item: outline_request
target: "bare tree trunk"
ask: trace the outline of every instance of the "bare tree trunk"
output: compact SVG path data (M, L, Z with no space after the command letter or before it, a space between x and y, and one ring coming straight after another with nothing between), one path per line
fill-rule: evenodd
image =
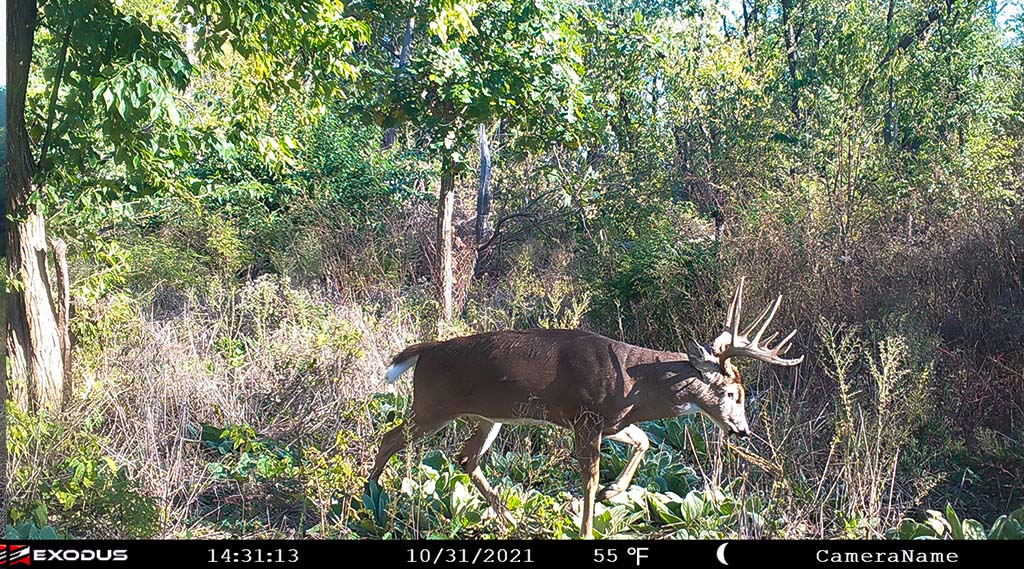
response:
M195 45L195 41L196 35L194 26L190 23L185 23L183 31L184 31L185 41L184 50L189 62L194 64L196 62Z
M50 243L53 250L56 275L57 307L56 315L58 332L60 336L62 359L64 370L62 392L62 401L66 402L70 400L72 394L71 365L71 345L69 324L71 315L70 290L70 283L67 256L67 245L61 238L53 238Z
M749 59L753 60L753 48L754 38L751 37L751 24L756 16L755 7L752 0L750 8L748 10L748 0L741 0L743 26L742 30L746 53Z
M491 182L492 160L490 145L486 132L486 125L480 124L479 129L480 166L476 210L476 242L477 246L485 243L490 236L491 230L490 226L491 206Z
M7 33L8 37L7 144L7 212L12 219L8 227L7 246L8 277L19 284L7 297L7 346L11 361L11 377L18 403L28 409L59 409L63 391L64 363L47 267L48 262L44 220L30 200L33 189L34 168L25 121L25 101L36 22L36 0L16 0L8 3Z
M743 35L745 39L749 37L749 30L751 19L751 15L750 10L748 10L747 0L741 0L742 13L743 25Z
M415 24L415 17L410 17L407 21L405 34L400 54L397 72L397 76L400 77L405 74L408 62ZM382 148L385 150L390 149L394 144L397 134L397 129L393 127L385 130L383 135Z
M453 290L454 286L453 255L453 228L455 165L451 157L446 155L442 161L441 180L437 216L437 230L439 273L439 297L441 305L441 318L443 322L451 321L453 310Z

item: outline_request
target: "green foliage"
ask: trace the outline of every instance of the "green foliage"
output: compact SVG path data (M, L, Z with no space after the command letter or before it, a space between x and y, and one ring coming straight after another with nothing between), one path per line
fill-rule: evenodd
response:
M296 475L299 461L293 453L287 449L283 448L274 441L257 435L251 426L243 425L230 425L222 429L209 425L201 425L200 438L206 445L217 450L222 456L221 460L209 463L208 467L216 479L243 481L255 479L266 480L282 477L292 477Z
M115 458L104 453L101 436L96 433L97 426L93 417L75 428L46 417L31 417L8 402L8 451L11 461L15 464L32 461L32 468L17 468L11 482L12 500L9 513L10 521L19 533L27 531L41 539L52 538L54 531L47 525L51 520L61 527L74 527L86 535L110 535L137 538L152 537L159 527L160 512L157 500L146 493L135 475L135 465L119 463Z
M30 114L29 132L34 140L43 140L47 128L52 129L48 141L50 148L43 167L52 199L77 201L77 212L89 218L91 206L125 195L147 195L181 186L176 170L184 156L193 151L194 138L180 128L181 118L175 94L186 87L192 68L175 35L155 27L134 14L126 13L118 3L69 0L41 4L39 50L53 56L44 60L40 70L42 78L29 93L28 108L42 111ZM47 108L58 78L64 87L55 99L60 110ZM67 51L62 76L58 77L60 53ZM46 121L49 111L56 111L52 124Z
M440 451L429 451L409 475L402 477L398 495L390 495L384 487L370 484L353 511L355 518L350 527L361 534L379 537L401 537L410 525L432 537L449 538L493 530L493 513L472 486L468 476L454 465ZM595 516L595 533L602 538L637 536L652 530L666 531L679 538L722 538L739 523L763 525L764 505L754 498L739 500L718 491L692 489L680 495L673 491L654 491L634 486L607 504L598 504ZM520 475L512 473L501 487L502 498L517 523L517 531L526 531L528 535L558 537L578 531L579 514L566 511L566 494L546 495L536 490L525 490L517 480ZM504 459L494 457L495 463L490 474L505 472ZM558 465L550 464L540 468L557 470ZM551 476L535 472L530 478ZM526 469L536 469L540 464L535 462Z
M836 423L831 448L846 463L837 474L845 489L836 506L845 533L850 537L861 537L876 534L882 530L883 497L895 492L893 474L900 467L915 468L908 464L901 464L900 454L914 456L913 436L927 418L927 398L931 376L931 361L914 361L905 336L883 325L870 340L876 345L869 347L865 345L865 336L858 327L841 327L823 320L818 324L825 360L830 364L826 371L836 382L838 389L835 415Z
M981 523L973 519L960 519L951 506L947 504L945 511L928 510L925 522L918 522L912 519L903 519L898 526L887 531L886 537L892 539L951 539L958 540L969 539L973 540L998 539L1024 539L1024 507L1009 514L1000 516L987 532Z
M11 541L36 540L53 540L61 538L51 526L45 524L41 527L37 525L34 521L26 521L16 526L6 524L6 540Z
M717 270L717 244L709 241L691 239L675 223L689 223L685 216L678 220L671 210L650 219L644 228L633 228L634 234L601 244L592 263L588 264L585 275L594 292L593 308L589 315L602 329L616 330L627 341L640 341L667 349L680 349L687 337L700 337L689 330L693 322L708 310L706 296Z
M463 3L446 1L421 3L409 15L407 6L397 10L388 5L374 6L360 16L371 22L371 43L404 36L404 24L413 16L415 47L403 73L394 72L394 59L387 54L367 54L362 77L366 101L357 105L364 115L388 127L408 123L429 133L430 148L461 167L466 160L465 147L479 124L498 119L509 121L539 143L548 140L571 140L573 126L586 104L581 86L582 64L577 29L581 11L571 4L556 1Z
M542 327L571 329L579 327L588 311L592 296L577 279L564 274L565 264L555 261L546 267L538 267L532 258L530 249L525 249L512 260L512 266L502 280L493 290L471 291L487 295L481 299L471 297L465 309L467 322L487 330ZM500 298L500 305L496 306L493 301Z

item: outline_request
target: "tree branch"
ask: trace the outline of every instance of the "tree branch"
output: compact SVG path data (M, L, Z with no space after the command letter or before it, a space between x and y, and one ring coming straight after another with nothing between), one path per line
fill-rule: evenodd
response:
M501 230L504 224L511 219L520 218L527 218L532 219L537 217L537 214L532 212L518 212L504 216L497 221L491 237L482 245L478 246L477 250L478 252L483 251L489 247L501 234Z
M920 40L934 23L939 19L941 14L938 7L933 6L927 10L926 17L920 21L914 29L904 34L896 45L890 48L870 73L868 78L858 91L857 98L861 98L875 83L878 72L894 58L899 52L907 50L914 42ZM945 0L947 15L951 9L955 0Z
M64 34L61 47L57 71L49 100L49 105L46 125L39 158L36 168L37 172L45 173L42 169L48 152L56 110L56 105L63 77L69 43L73 27L73 24L69 24Z

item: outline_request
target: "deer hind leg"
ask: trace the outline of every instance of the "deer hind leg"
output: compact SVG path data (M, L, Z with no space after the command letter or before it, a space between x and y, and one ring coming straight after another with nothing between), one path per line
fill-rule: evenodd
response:
M415 420L415 413L407 421L390 430L384 435L371 472L368 477L369 481L377 483L391 456L403 449L411 442L435 432L450 422L452 418L439 419Z
M630 425L618 432L605 438L630 445L632 449L631 454L623 470L614 482L603 488L597 498L599 502L613 497L628 489L637 469L650 445L648 437L643 430L634 425Z
M592 535L596 493L599 482L599 473L601 432L600 427L590 421L582 420L574 428L574 439L575 451L580 467L583 491L582 517L580 527L580 539L590 539L594 536Z
M473 436L467 441L458 456L458 462L462 469L468 474L473 483L496 513L500 522L508 528L515 522L497 494L483 475L480 463L483 457L493 443L503 424L481 418L469 421L476 423L477 429Z

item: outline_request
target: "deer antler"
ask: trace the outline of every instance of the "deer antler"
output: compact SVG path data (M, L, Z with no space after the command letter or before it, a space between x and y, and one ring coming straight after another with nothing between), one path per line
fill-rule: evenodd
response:
M762 341L762 336L773 318L782 300L782 294L762 312L760 316L741 333L738 331L742 305L742 294L745 281L742 277L726 315L725 330L714 343L714 351L723 366L732 357L748 357L775 365L790 366L797 365L803 361L803 356L793 359L780 358L791 347L789 343L796 333L795 329L772 349L768 346L779 333L774 333ZM760 323L760 327L752 339L747 338L749 334Z

